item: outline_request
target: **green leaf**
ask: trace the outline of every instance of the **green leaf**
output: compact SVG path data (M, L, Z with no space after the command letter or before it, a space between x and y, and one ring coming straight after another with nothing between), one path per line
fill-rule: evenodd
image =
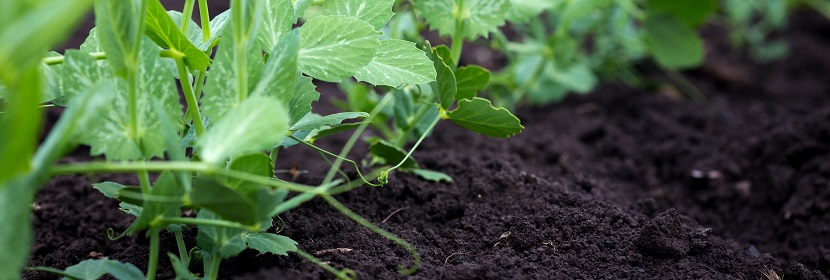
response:
M436 171L423 169L411 169L407 171L409 171L425 180L437 182L443 182L452 183L453 179L448 175L444 173Z
M360 69L371 62L380 45L379 38L381 33L374 30L372 26L366 22L343 16L320 16L307 21L300 29L301 43L299 54L299 69L310 76L327 82L338 82L353 75Z
M476 65L471 65L473 66L460 67L455 72L457 87L457 92L455 96L456 100L467 99L471 99L476 96L479 91L487 87L491 76L490 71Z
M433 92L436 92L442 108L447 109L454 103L457 90L456 77L452 70L445 61L445 60L437 50L439 48L431 48L428 54L433 62L437 74L435 83L432 83Z
M189 40L192 45L197 46L202 43L202 32L200 26L195 22L191 19L187 19L190 21L187 29L182 34ZM182 23L184 15L180 11L171 10L166 12L177 27L180 27ZM215 32L212 28L210 32Z
M674 16L663 14L651 15L644 21L644 29L646 33L646 40L657 63L663 68L678 69L693 67L700 65L703 60L703 44L700 38L693 29Z
M262 53L257 44L248 44L236 45L233 40L234 28L225 28L217 50L214 63L211 67L209 77L204 89L204 95L201 100L203 113L215 123L219 121L230 111L238 107L249 95L254 86L258 83L263 67ZM241 78L245 80L244 87L238 82ZM245 66L240 68L240 61L244 61Z
M555 7L559 1L555 0L511 0L511 8L508 17L509 21L517 23L521 23L529 21L530 19L538 16L546 10Z
M432 62L425 56L423 51L419 50L414 43L406 41L393 39L380 41L380 46L372 61L355 73L355 78L359 81L365 81L374 85L385 85L395 87L401 86L403 84L421 84L428 83L435 80L436 72Z
M13 177L26 173L32 168L30 161L34 153L43 115L42 110L37 107L40 100L41 84L39 73L34 67L29 70L24 70L23 78L20 83L9 89L4 114L0 114L0 136L0 155L0 185Z
M274 177L274 168L269 157L263 153L254 153L233 158L228 167L229 169L269 178ZM261 187L261 185L234 178L226 178L226 185L233 189L242 190L247 192L253 189L257 189Z
M193 182L193 190L190 194L190 201L193 205L210 211L222 217L222 219L252 225L257 222L257 209L254 201L241 193L230 188L212 179L201 177L196 177Z
M241 253L246 247L242 237L245 231L241 229L213 226L200 226L197 236L197 245L205 252L211 255L211 257L227 258ZM211 220L218 220L221 218L217 214L205 209L199 211L197 218ZM214 255L215 252L218 256Z
M138 134L134 136L133 129L129 126L130 120L129 109L129 91L127 83L120 81L116 84L108 83L104 86L109 88L110 94L95 96L107 100L103 102L111 105L91 113L96 117L89 119L95 124L87 124L90 129L86 130L79 136L81 143L91 146L91 155L105 154L108 160L130 160L162 156L165 149L163 133L161 129L161 122L177 122L182 111L177 89L173 79L169 72L169 64L156 55L159 48L146 39L142 51L142 60L139 65L138 92L143 93L138 95L136 101ZM155 111L152 104L159 101L164 114Z
M330 0L323 3L323 15L339 15L351 17L360 20L364 21L372 25L376 30L380 30L390 19L394 14L392 8L395 0Z
M568 1L562 11L558 23L559 27L558 28L559 32L566 32L573 22L590 17L592 13L601 12L607 5L611 3L612 0L581 0L579 1Z
M180 31L179 27L168 14L166 10L158 0L147 0L147 14L145 18L146 30L146 35L162 48L172 50L182 55L186 65L192 69L204 71L209 67L211 63L210 59L206 53L198 48Z
M64 87L63 94L64 102L68 102L75 96L87 90L94 85L102 81L109 81L114 78L111 72L105 67L101 67L95 59L87 53L77 50L66 50L60 78L63 82Z
M211 47L220 36L220 35L224 34L224 29L229 21L231 9L227 11L223 12L216 16L211 20L209 24L211 33L210 38L206 41L200 42L199 49L206 51Z
M309 113L312 109L311 103L319 100L320 93L316 91L316 87L313 83L311 78L303 76L302 74L298 74L296 80L293 97L288 108L290 117L289 125L293 126L300 120Z
M365 118L369 116L369 114L364 112L343 112L320 117L305 118L290 128L291 131L309 131L326 127L330 127L335 126L341 124L345 120L350 119Z
M587 61L585 61L572 65L566 69L559 69L554 62L550 62L545 66L544 73L552 80L560 84L566 88L581 93L586 93L592 90L597 85L598 81L590 66Z
M127 231L133 233L141 229L148 227L155 227L160 228L166 226L166 224L155 224L158 219L169 217L179 217L179 209L184 203L184 199L185 191L183 186L179 185L171 171L164 171L158 178L155 184L151 189L149 198L144 201L140 216L134 221L135 227L131 226L132 231Z
M26 70L38 64L43 55L47 50L63 40L77 27L77 23L85 17L92 1L88 0L71 1L57 0L42 0L40 1L2 1L0 16L0 65L0 83L7 87L16 87L16 83L22 80Z
M19 279L21 267L25 266L28 258L33 234L32 230L31 217L32 204L34 200L36 181L33 176L28 176L9 181L0 181L0 205L2 205L2 211L0 211L0 221L2 221L4 226L0 227L0 249L2 253L0 256L0 278L5 279Z
M648 0L645 5L646 7L646 11L650 14L664 13L676 16L688 26L696 27L704 23L709 14L713 13L717 8L717 0Z
M218 122L199 140L198 144L202 152L201 156L202 160L216 164L223 162L229 158L239 155L247 151L257 151L267 149L280 143L287 136L289 118L288 113L280 101L272 97L255 96L249 98Z
M116 199L119 191L127 187L121 184L114 182L105 182L93 184L93 188L97 189L100 192L107 197L110 198Z
M115 74L121 77L127 77L128 73L134 73L138 67L138 56L142 39L142 29L141 14L145 12L144 5L145 0L102 0L100 1L94 1L95 17L99 42L107 54L107 59Z
M281 38L292 29L294 21L293 17L294 13L294 8L291 0L264 0L264 8L263 21L260 26L257 36L257 40L263 50L269 51L274 49Z
M260 254L271 253L277 255L287 256L289 252L293 252L297 250L297 242L285 236L270 233L266 233L246 233L243 238L248 248L256 250L260 252Z
M510 1L506 0L417 0L414 5L420 12L430 26L431 29L438 30L441 36L452 36L456 31L458 21L462 22L461 30L461 34L464 38L473 40L480 36L485 36L490 32L496 32L498 27L504 25L506 17L511 10L510 5Z
M384 140L379 139L375 139L370 142L370 150L373 155L381 159L385 164L396 165L406 158L404 162L400 167L404 169L415 169L419 167L416 161L413 157L406 157L407 153L408 152Z
M447 66L448 66L452 69L455 70L456 65L457 65L453 58L451 54L451 50L446 46L448 45L439 45L434 47L434 50Z
M176 280L198 280L201 279L191 273L186 265L175 255L169 252L167 254L171 262L174 271L176 275Z
M250 96L270 96L275 97L281 101L285 107L289 107L294 95L294 90L296 85L298 50L299 52L299 32L295 30L284 36L272 50L263 70L260 80Z
M458 102L458 108L452 111L448 112L447 116L455 123L478 133L497 138L504 138L512 136L522 131L524 127L521 125L520 120L504 108L497 108L493 107L490 101L486 99L476 97L471 99L465 99Z
M294 2L293 7L294 5L294 12L293 23L297 23L299 18L302 17L306 9L307 9L313 4L314 0L293 0Z
M96 280L109 273L114 278L120 280L136 280L145 279L143 272L133 265L124 263L106 258L95 260L86 260L69 267L65 271L65 273L72 276L72 278L84 280ZM70 279L66 277L62 279Z

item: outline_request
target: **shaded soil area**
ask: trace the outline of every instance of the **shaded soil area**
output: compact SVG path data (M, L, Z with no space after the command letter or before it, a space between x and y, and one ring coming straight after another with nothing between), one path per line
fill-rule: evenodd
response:
M336 197L352 210L416 246L424 263L411 278L422 279L779 279L826 279L830 274L830 39L828 21L813 13L798 13L783 36L791 43L792 55L786 60L760 65L732 55L728 45L708 45L707 67L686 74L709 98L701 103L658 92L621 85L603 85L591 95L570 97L560 104L518 111L527 130L512 139L494 140L464 130L450 123L442 123L415 155L423 167L442 171L454 177L454 183L430 183L407 174L395 173L384 188L365 187ZM34 216L37 235L30 264L64 268L85 259L104 256L146 267L149 241L141 235L110 242L106 235L108 226L118 232L128 227L131 218L117 211L117 204L90 187L92 182L110 180L136 185L135 177L56 177L39 195ZM318 198L284 215L285 234L300 243L299 247L337 268L352 268L362 279L408 278L397 273L398 264L411 265L413 260L401 247L359 226ZM332 275L294 254L284 258L247 251L222 263L221 279L329 279ZM289 169L295 163L308 172L296 179L302 183L318 183L326 168L313 152L300 147L282 153L277 169ZM173 235L165 234L161 247L175 252ZM160 276L170 279L174 274L163 256ZM27 272L25 279L52 279L49 275ZM722 43L723 32L713 29L707 36ZM722 73L724 69L738 72L744 81ZM189 247L194 245L195 231L186 232ZM332 148L344 140L335 138L322 146Z

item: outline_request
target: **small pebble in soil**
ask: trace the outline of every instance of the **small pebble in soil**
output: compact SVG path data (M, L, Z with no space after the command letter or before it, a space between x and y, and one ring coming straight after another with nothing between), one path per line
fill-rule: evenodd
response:
M688 235L682 226L680 220L679 215L676 210L673 208L662 213L647 223L641 231L636 243L639 250L645 254L660 258L680 258L686 256L692 247Z

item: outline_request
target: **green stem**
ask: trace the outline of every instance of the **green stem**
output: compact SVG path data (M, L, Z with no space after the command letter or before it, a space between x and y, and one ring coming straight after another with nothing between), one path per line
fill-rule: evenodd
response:
M203 135L204 135L205 130L197 100L196 95L191 86L185 64L182 56L179 55L174 58L178 71L180 77L179 81L182 87L190 114L195 127L197 139Z
M203 43L208 41L211 38L209 13L208 9L207 0L198 0L199 7L200 17L202 32L202 39Z
M336 158L340 160L348 162L353 164L359 176L363 181L365 183L372 186L381 186L378 184L374 184L365 178L361 172L358 164L354 161L347 158L336 155L326 150L320 148L303 140L291 135L288 137L297 142L313 149L317 151Z
M270 153L269 156L270 157L272 166L276 166L276 164L279 152L280 146L273 148Z
M407 124L408 126L407 130L400 135L395 143L397 147L403 147L407 139L409 134L414 130L424 117L428 113L432 106L430 105L422 105L416 113L411 121Z
M373 120L388 103L392 99L393 95L391 94L386 94L370 113L370 116L358 127L344 146L339 156L329 170L321 185L326 185L331 182L342 164L343 160L340 158L345 158L361 135Z
M234 69L236 76L236 88L237 100L240 102L244 101L247 97L248 93L248 82L246 45L248 42L242 38L243 34L243 12L241 0L231 0L231 10L233 34L234 50Z
M217 248L212 253L210 265L205 278L208 279L213 280L218 278L219 267L220 267L221 262L221 258Z
M52 166L49 170L51 175L80 174L103 172L108 173L130 173L139 171L160 172L169 170L174 171L181 171L209 173L213 173L234 178L241 180L296 192L309 192L316 193L315 187L306 186L277 179L255 175L239 171L220 168L214 166L207 163L200 162L178 161L169 161L165 162L96 162L78 163Z
M151 191L151 185L149 177L149 172L145 170L140 170L138 173L138 177L143 196L144 195L149 195Z
M354 271L346 269L342 270L338 270L327 263L320 260L308 253L298 249L295 251L295 253L308 260L321 267L327 271L335 275L339 279L356 279L356 277L348 277L350 276L354 276Z
M388 173L398 168L403 165L406 161L414 152L430 132L441 119L442 118L436 117L424 133L410 150L404 158L396 165L390 168L380 175L383 179L382 183L386 181L388 177Z
M259 225L245 225L240 223L227 221L223 220L214 220L194 218L176 217L168 217L157 220L161 224L182 224L202 226L209 226L230 228L239 229L250 231L255 231L259 229Z
M157 267L159 259L159 241L160 228L156 227L151 227L149 232L150 236L150 257L148 265L146 280L155 280L157 273Z
M420 263L420 255L410 244L393 234L371 223L352 211L329 194L326 193L321 195L326 201L336 209L354 221L373 232L374 232L394 242L404 248L408 252L410 253L414 260L414 264L410 268L405 268L400 264L398 268L398 272L405 275L411 274L418 270Z
M53 65L60 64L64 63L65 59L65 56L56 56L54 57L46 57L42 59L42 63L46 64L47 65ZM102 52L94 52L88 54L97 60L101 60L106 59L106 53Z
M183 16L182 21L180 25L180 28L183 34L187 34L187 30L188 26L191 21L193 9L195 4L195 0L186 0L184 5L183 12Z
M175 231L174 234L176 239L179 255L180 258L185 267L189 266L190 260L186 246L184 242L183 235L181 231Z
M360 187L365 184L361 181L352 181L330 189L327 193L331 195L335 195L353 190ZM376 178L380 176L389 166L380 166L365 176L372 178Z

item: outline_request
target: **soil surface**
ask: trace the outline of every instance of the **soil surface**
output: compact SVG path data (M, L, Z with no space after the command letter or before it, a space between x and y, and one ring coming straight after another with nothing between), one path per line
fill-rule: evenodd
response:
M727 44L709 44L706 67L684 74L708 96L700 103L661 91L609 84L586 96L571 96L559 104L518 110L526 129L521 135L505 140L494 140L466 131L450 123L441 123L415 155L423 167L444 172L454 177L454 183L430 183L407 174L395 173L384 188L365 187L336 197L355 212L416 246L424 263L411 278L420 279L781 279L826 279L830 274L830 39L830 23L817 14L800 12L792 17L792 27L780 35L791 43L791 57L764 65L735 57ZM132 218L117 211L117 204L90 187L92 182L113 180L136 185L134 176L100 176L92 178L82 176L54 178L39 194L34 215L36 237L30 265L63 268L85 259L105 256L146 267L149 241L142 234L111 242L106 235L107 227L119 232L128 226ZM401 248L351 221L318 198L284 215L285 235L297 240L301 249L338 268L351 268L363 279L408 278L395 272L399 264L412 265L412 258ZM221 279L328 279L334 276L294 254L284 257L245 252L222 263ZM278 169L290 169L294 163L309 172L296 179L304 183L318 183L326 168L314 152L300 147L283 152ZM710 42L725 42L723 30L706 30ZM164 234L161 247L174 253L175 243L171 234ZM168 261L162 257L161 278L173 277ZM27 272L24 279L53 279L49 275ZM194 245L195 231L185 232L189 247ZM333 138L322 146L335 148L342 139ZM81 150L66 161L88 159ZM360 149L353 157L364 156Z

